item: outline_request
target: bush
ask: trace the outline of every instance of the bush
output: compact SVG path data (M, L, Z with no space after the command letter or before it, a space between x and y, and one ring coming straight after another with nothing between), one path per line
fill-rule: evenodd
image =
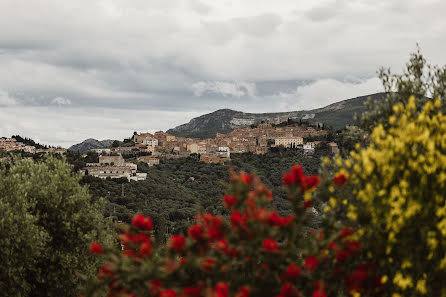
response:
M327 207L339 217L343 214L354 225L360 227L361 241L365 244L363 258L373 259L384 276L386 291L394 293L394 296L415 296L419 295L438 296L446 296L444 284L446 276L446 116L442 113L440 99L429 101L422 107L417 107L413 95L408 101L407 105L399 104L393 107L393 115L388 119L389 127L386 131L382 125L378 125L371 134L371 143L369 147L352 152L350 158L343 160L338 159L336 166L341 173L351 177L347 192L339 192L330 186L332 203Z
M87 247L92 240L100 240L110 243L110 230L106 230L106 225L97 204L92 204L86 188L79 185L80 176L71 174L72 167L63 162L52 157L41 163L36 163L31 160L19 160L8 169L0 168L0 262L2 266L0 272L0 290L4 296L76 296L84 283L80 275L88 275L97 270L98 260L89 255Z
M98 295L96 289L106 287L110 296L259 296L344 296L350 293L374 294L379 291L381 278L377 275L373 264L357 262L357 256L362 245L356 240L353 229L328 226L317 231L307 228L312 212L311 202L312 195L319 182L318 176L304 176L301 166L296 166L282 179L287 188L294 214L283 218L276 212L267 208L272 198L272 193L260 183L259 179L247 174L232 175L228 194L223 197L224 204L230 212L230 217L220 217L207 213L197 214L195 224L188 229L188 237L181 235L173 235L166 246L156 246L151 236L152 223L149 218L137 214L132 220L132 225L124 227L119 238L123 246L123 252L118 253L94 242L91 247L92 254L103 254L107 262L99 271L97 282L86 292L88 296Z

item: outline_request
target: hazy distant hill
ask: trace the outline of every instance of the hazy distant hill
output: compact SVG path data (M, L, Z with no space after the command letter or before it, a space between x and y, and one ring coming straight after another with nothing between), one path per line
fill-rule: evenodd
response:
M78 144L76 144L67 149L70 151L82 153L85 153L92 149L107 148L111 146L114 140L104 140L100 141L95 139L90 138Z
M370 96L374 100L385 98L385 93L378 93L370 95L353 98L334 103L322 108L311 110L298 111L274 113L246 113L227 109L223 109L194 118L188 123L176 127L167 131L167 132L176 136L205 138L210 137L215 137L216 133L227 133L235 129L248 126L259 123L263 121L278 122L285 121L289 118L307 120L311 122L321 122L336 129L342 128L349 124L354 124L354 117L355 113L359 115L364 111L364 104Z

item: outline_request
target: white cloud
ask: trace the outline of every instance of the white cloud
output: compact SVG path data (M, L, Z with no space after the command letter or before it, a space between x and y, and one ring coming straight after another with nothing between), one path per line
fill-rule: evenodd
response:
M8 94L9 93L5 91L0 89L0 106L11 106L16 104L16 100Z
M296 91L289 93L281 93L270 97L270 100L275 100L279 105L282 111L294 110L313 109L323 107L341 100L367 95L384 91L381 82L378 78L374 78L363 80L356 79L353 83L351 77L348 80L342 81L331 79L322 79L306 85L297 87Z
M219 81L207 82L201 81L192 85L191 88L195 96L201 96L206 93L212 93L221 95L226 96L231 96L239 98L243 96L255 96L255 83L245 82L225 82Z
M15 106L0 109L0 136L20 135L36 139L45 144L56 145L60 145L67 148L88 138L103 139L122 139L130 137L134 131L140 132L145 131L154 132L158 130L165 130L189 121L190 119L199 115L197 112L180 112L153 110L130 110L124 114L121 109L99 108L74 108L66 109L62 112L56 107L21 107Z
M54 98L51 102L51 103L59 106L59 107L63 105L71 105L72 103L70 99L62 97L58 97Z

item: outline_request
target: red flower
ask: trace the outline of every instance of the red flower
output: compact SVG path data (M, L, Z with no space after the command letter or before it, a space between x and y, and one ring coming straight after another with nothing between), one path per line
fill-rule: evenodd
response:
M353 280L358 281L362 281L366 280L368 274L366 270L358 269L356 270L355 271L353 275Z
M201 215L201 217L200 217L204 224L207 230L206 233L207 237L212 241L219 239L223 237L223 233L221 229L222 225L222 219L211 214L207 213Z
M266 222L271 225L276 226L280 226L281 224L281 218L277 212L271 212L267 218Z
M269 238L264 240L262 245L264 250L270 252L271 252L275 251L279 249L277 242L273 239L271 238Z
M137 257L137 255L135 251L131 250L126 250L122 252L123 256L128 257Z
M154 227L153 226L151 219L148 217L144 217L144 216L140 214L136 214L132 219L132 224L135 228L143 230L150 230Z
M282 178L282 183L287 186L290 186L296 183L295 177L290 173L285 173Z
M318 264L318 260L316 256L311 255L306 257L304 265L307 270L309 271L313 271L317 268Z
M163 290L160 294L159 296L162 297L176 297L177 295L176 291L171 289L167 290Z
M187 288L183 288L182 292L181 297L200 297L202 289L198 287L185 287Z
M325 288L325 284L324 283L320 281L316 281L315 284L316 289L323 289Z
M361 243L357 241L348 241L343 244L350 250L355 252L359 251L359 250L361 247Z
M99 244L95 242L93 242L92 244L91 242L90 249L90 253L94 255L104 254L103 253L103 247Z
M249 297L251 293L251 288L248 286L244 286L240 288L237 292L235 296L236 297Z
M297 182L301 182L304 178L304 175L302 167L299 165L294 165L291 169L291 173L294 177Z
M336 253L336 257L337 261L342 262L343 262L347 261L350 256L351 256L351 252L348 250L342 249L344 250L341 250Z
M327 297L326 292L323 290L321 289L317 289L319 290L315 290L312 296L313 297Z
M296 184L299 184L301 192L305 192L306 191L314 188L317 187L320 182L320 178L317 176L306 176L304 175L302 167L300 165L296 165L291 168L291 171L283 175L282 181L284 185L289 186Z
M107 275L113 275L114 273L114 271L110 269L109 268L109 264L104 264L99 270L98 275L98 279L102 280Z
M281 226L289 226L292 221L294 220L294 216L292 215L290 215L281 219Z
M300 188L302 192L304 192L306 191L317 187L321 180L319 177L314 175L315 176L311 176L305 177L304 178L300 184Z
M151 295L156 296L158 295L161 289L162 285L161 281L157 279L154 279L150 281L149 291Z
M174 235L170 238L169 247L169 248L173 249L178 253L182 252L184 248L186 242L186 238L182 235Z
M150 239L148 235L143 233L140 233L136 235L135 241L138 243L143 243L150 242Z
M280 295L284 297L292 297L296 295L295 292L294 286L290 283L284 283L281 288L281 292Z
M208 272L212 271L215 266L216 261L215 260L210 258L207 258L202 261L201 268L202 270Z
M303 206L304 208L308 208L311 207L311 200L308 200L303 202Z
M260 208L262 209L255 209L254 218L259 221L268 221L268 218L270 214L265 208ZM248 213L246 210L245 212L245 217L249 216L248 215Z
M246 173L242 173L241 175L240 173L240 179L243 183L248 184L249 184L253 181L254 177L255 176Z
M331 242L328 244L328 248L333 250L337 250L339 247L339 245L335 242Z
M141 244L139 251L139 254L141 258L145 258L149 256L152 252L152 247L149 242L144 242L146 243Z
M246 224L246 222L239 210L235 211L231 214L231 227L234 228L244 227Z
M237 198L232 196L226 195L224 195L223 200L224 200L224 204L226 208L231 209L233 206L238 200Z
M220 252L225 253L226 253L229 247L229 245L226 239L222 239L218 241L214 244L215 249Z
M286 277L289 279L293 280L297 278L301 273L301 269L299 265L295 264L290 264L286 270Z
M341 188L342 187L347 183L349 179L345 174L341 173L340 173L334 177L332 181L335 184L339 187Z
M228 297L229 295L229 291L228 284L223 282L218 282L215 288L215 292L214 296L217 297Z
M202 240L203 236L203 232L204 232L203 226L199 225L194 225L190 227L188 231L189 236L195 240L198 241Z
M342 234L340 235L342 239L344 239L350 236L355 233L355 230L351 228L346 227L342 229L341 229L340 233Z

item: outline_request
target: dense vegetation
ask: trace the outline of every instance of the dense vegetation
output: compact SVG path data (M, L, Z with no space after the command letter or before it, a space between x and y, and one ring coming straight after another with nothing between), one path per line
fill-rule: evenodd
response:
M7 169L0 165L0 262L2 266L0 270L0 291L2 296L50 296L54 297L65 296L76 296L84 283L80 275L90 276L97 271L99 262L88 254L87 246L92 241L96 240L112 243L113 233L102 216L100 203L91 203L91 197L86 188L79 185L80 176L72 173L72 167L65 162L54 158L48 158L43 161L23 160L18 159Z
M33 146L38 149L45 149L50 147L50 146L39 144L41 143L36 143L33 139L25 137L24 138L19 135L13 135L12 138L14 138L19 142L21 142L25 144L26 145Z
M184 233L197 211L201 209L212 214L223 214L226 210L221 206L220 197L225 192L229 177L228 168L257 173L265 184L272 189L275 196L273 205L282 215L291 212L284 190L281 185L281 178L286 168L297 163L302 164L307 174L314 174L318 171L321 156L329 155L327 147L322 147L312 156L304 156L301 150L289 149L282 149L262 155L257 155L249 153L241 154L233 154L231 163L227 166L203 163L192 157L179 159L167 159L161 160L160 165L148 168L144 163L138 163L139 170L148 173L147 180L128 183L126 179L111 179L103 180L89 176L84 177L81 182L88 185L93 197L104 197L107 201L105 212L105 216L110 217L114 220L129 222L134 213L142 213L151 217L157 226L156 234L162 240L166 233ZM75 164L80 160L73 158L68 159ZM90 160L94 160L94 154L89 154Z

